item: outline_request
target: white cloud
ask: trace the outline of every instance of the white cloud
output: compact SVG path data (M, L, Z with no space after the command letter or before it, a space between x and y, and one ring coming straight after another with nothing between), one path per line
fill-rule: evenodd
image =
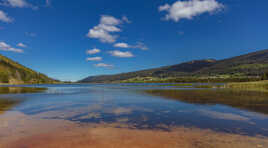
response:
M101 50L96 48L89 50L86 51L87 54L96 54L100 52L101 52Z
M11 5L9 6L16 7L20 7L20 8L24 7L28 7L29 4L24 0L5 0Z
M126 58L134 57L134 55L130 52L128 51L124 52L117 50L112 51L108 52L113 56L117 57Z
M108 68L113 68L114 66L114 65L102 63L97 63L99 64L94 64L95 67L99 67Z
M102 59L102 57L90 57L85 60L89 61L101 61Z
M102 42L111 43L115 42L118 36L111 33L120 32L121 32L121 28L120 30L119 25L123 23L120 19L114 18L116 17L106 15L102 15L100 21L100 23L96 26L89 30L87 37L92 38L98 39Z
M101 17L100 24L111 25L119 25L121 22L122 21L112 16L106 15L102 15Z
M20 47L24 48L28 46L22 43L18 43L17 46Z
M131 48L129 47L131 46L126 43L120 42L122 43L118 43L114 44L114 47L125 48Z
M144 50L148 50L148 48L145 44L141 42L137 42L136 45L129 45L128 43L120 42L122 43L117 43L113 45L114 47L123 48L136 48Z
M0 50L4 51L8 51L21 53L24 51L22 49L14 48L9 45L8 44L4 42L0 42Z
M207 12L211 13L221 9L224 7L223 4L220 3L215 0L197 0L181 1L179 0L171 5L167 4L164 5L159 7L159 11L167 11L167 13L165 17L166 20L172 20L176 22L180 21L182 19L191 19L195 16L197 16Z
M14 7L21 8L26 8L28 7L34 9L38 9L38 7L33 5L29 3L25 0L4 0L3 4L2 2L1 5L13 7L16 8Z
M4 22L9 23L13 21L13 19L9 17L6 13L0 10L0 21Z

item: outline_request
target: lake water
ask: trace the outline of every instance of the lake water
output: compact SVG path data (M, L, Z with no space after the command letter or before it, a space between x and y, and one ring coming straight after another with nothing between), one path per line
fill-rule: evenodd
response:
M247 92L231 90L217 89L200 89L189 87L168 86L157 84L144 85L138 84L73 84L71 85L26 85L21 88L11 87L3 87L0 91L0 146L19 147L24 144L30 147L30 143L19 141L26 137L39 137L37 135L48 133L49 129L66 131L65 127L71 132L73 128L89 129L96 128L100 125L106 128L110 127L118 131L124 129L142 132L156 131L165 133L182 132L177 128L189 129L193 129L200 131L209 131L213 133L218 133L230 135L241 136L240 144L233 147L243 146L243 136L249 138L257 138L261 139L260 144L256 143L253 147L263 147L267 146L268 128L268 93ZM24 87L36 87L39 89L25 89ZM19 142L15 145L8 145L12 142ZM193 145L189 147L202 147L198 145ZM244 141L245 145L249 140ZM37 144L31 147L39 146Z

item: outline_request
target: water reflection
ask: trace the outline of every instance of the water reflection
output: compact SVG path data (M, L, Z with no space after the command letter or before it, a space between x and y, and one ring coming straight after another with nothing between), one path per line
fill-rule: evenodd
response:
M248 110L261 113L268 114L268 93L261 92L247 91L243 91L227 89L215 89L183 90L163 90L158 89L160 90L146 90L145 92L152 95L156 96L160 96L166 98L180 101L188 103L197 104L213 105L218 104L226 105L234 107Z
M114 85L72 85L62 86L49 86L47 91L43 93L18 94L14 95L5 95L14 98L28 98L24 102L12 107L12 110L22 113L26 116L37 119L67 121L80 124L109 124L118 125L115 127L127 127L132 129L153 130L160 130L169 131L177 127L197 128L202 129L208 129L221 132L255 136L256 135L268 136L268 118L266 108L268 103L266 94L258 94L251 92L242 92L227 90L221 90L177 89L169 90L167 86L156 86L157 90L150 90L152 87L142 86L133 86L129 87Z
M15 94L32 93L42 92L48 89L44 88L40 88L22 87L0 87L0 94ZM25 101L25 98L16 98L9 96L4 96L0 97L0 114L3 114L4 112L9 110L13 108L17 105Z
M0 94L13 94L28 93L35 93L42 92L48 89L46 88L41 88L25 87L0 87Z
M17 100L2 98L0 98L0 115L6 111L11 109L12 108L16 105L20 103L22 101Z

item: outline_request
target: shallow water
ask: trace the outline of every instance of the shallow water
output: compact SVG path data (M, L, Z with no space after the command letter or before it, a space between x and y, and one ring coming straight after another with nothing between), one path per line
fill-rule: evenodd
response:
M180 88L180 87L167 86L155 84L151 85L138 85L127 84L129 85L112 84L102 85L78 84L76 85L26 85L22 87L28 87L47 88L47 90L18 93L10 93L0 95L0 106L2 102L11 101L0 114L0 123L4 121L8 122L7 127L14 132L18 131L12 126L19 126L13 122L18 122L12 118L13 115L15 119L23 118L27 122L43 120L47 122L52 121L61 121L82 126L91 125L115 125L114 128L123 128L141 130L157 130L170 132L175 128L181 127L188 128L196 128L202 130L207 130L224 133L249 136L254 137L259 136L268 137L268 94L217 89L199 89L187 87ZM40 123L35 124L35 131L44 132ZM6 134L4 138L12 137L12 134ZM20 128L25 132L27 133L27 128ZM1 133L0 135L0 148L1 146Z

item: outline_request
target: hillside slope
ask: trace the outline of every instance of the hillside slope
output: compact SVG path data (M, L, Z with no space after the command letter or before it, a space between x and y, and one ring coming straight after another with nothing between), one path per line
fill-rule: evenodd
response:
M0 82L1 84L5 83L12 84L16 84L35 83L53 83L57 81L50 78L45 75L34 71L16 62L15 62L8 58L2 55L0 55Z
M205 75L210 74L218 75L221 74L242 74L252 76L258 76L262 74L264 72L268 70L268 48L267 50L263 50L247 54L231 58L227 59L221 60L217 62L213 65L200 70L198 73L201 74Z
M226 59L217 61L213 59L200 60L196 60L175 65L162 67L158 68L139 71L112 75L91 76L84 79L78 82L87 83L96 83L111 82L127 80L137 78L144 78L148 77L157 78L167 78L190 77L213 77L223 75L250 76L257 77L261 75L268 70L268 50L263 50L251 53Z

